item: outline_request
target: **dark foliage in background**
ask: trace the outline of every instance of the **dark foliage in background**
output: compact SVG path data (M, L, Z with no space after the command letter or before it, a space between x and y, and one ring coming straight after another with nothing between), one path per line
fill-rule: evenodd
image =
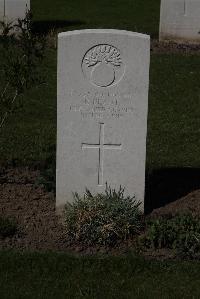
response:
M46 39L43 35L38 36L32 32L32 13L29 11L24 19L18 19L16 24L1 22L2 31L1 44L1 50L2 62L0 66L0 76L2 81L0 93L1 108L0 121L0 129L2 128L9 115L23 106L22 96L26 90L30 89L40 84L45 80L41 77L40 72L45 54Z

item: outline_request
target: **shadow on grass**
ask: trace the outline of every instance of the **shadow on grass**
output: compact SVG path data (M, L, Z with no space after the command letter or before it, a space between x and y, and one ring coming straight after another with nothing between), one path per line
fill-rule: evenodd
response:
M84 21L78 20L47 20L49 21L44 20L42 21L34 21L33 24L33 32L39 34L47 34L49 31L61 28L73 26L78 26L86 24Z
M154 209L165 206L167 204L175 201L185 196L189 193L196 190L200 189L200 168L191 168L166 168L154 170L150 173L148 173L148 168L146 172L145 197L145 214L150 213ZM42 184L46 187L47 191L51 191L56 192L56 146L54 145L48 148L47 153L46 160L40 165L41 177L40 177Z
M153 209L161 207L182 197L195 190L200 189L200 168L170 168L168 169L161 169L153 171L152 173L146 176L145 213L150 213Z

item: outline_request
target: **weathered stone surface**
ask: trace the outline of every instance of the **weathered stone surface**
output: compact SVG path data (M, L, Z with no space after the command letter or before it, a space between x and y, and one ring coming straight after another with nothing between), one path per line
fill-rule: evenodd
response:
M160 23L160 40L188 41L191 42L200 42L200 0L161 0Z
M17 20L18 18L23 19L25 16L26 11L30 9L30 0L0 0L0 19L1 21L12 22Z
M4 13L4 1L1 0L0 3L0 21L3 21Z
M57 126L57 191L56 200L57 208L62 207L66 202L72 200L72 192L84 193L86 186L92 193L104 192L106 184L118 190L120 185L124 187L127 194L135 195L137 200L144 202L145 170L146 142L148 99L149 67L149 59L150 47L149 36L132 32L116 30L82 30L63 33L59 34L58 51L58 81Z

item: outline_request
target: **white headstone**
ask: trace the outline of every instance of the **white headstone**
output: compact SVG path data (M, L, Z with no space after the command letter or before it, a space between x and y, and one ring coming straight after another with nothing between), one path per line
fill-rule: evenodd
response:
M30 0L0 0L0 20L3 21L10 22L14 22L18 19L24 19L27 10L30 10Z
M200 42L200 0L161 0L160 23L160 40L188 41L195 42Z
M3 21L4 20L5 10L5 0L0 0L0 21Z
M105 191L106 183L118 191L120 185L125 188L126 194L135 195L138 201L144 202L145 172L146 142L148 98L150 42L149 36L132 32L116 30L87 30L67 32L59 34L58 53L58 86L57 119L57 189L56 202L57 208L62 208L67 201L72 201L72 192L77 192L83 196L86 187L94 194Z

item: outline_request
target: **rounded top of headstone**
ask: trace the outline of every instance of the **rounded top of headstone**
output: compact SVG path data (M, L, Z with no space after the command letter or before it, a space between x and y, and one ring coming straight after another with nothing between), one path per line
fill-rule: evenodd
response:
M59 38L66 37L70 35L74 35L89 34L114 34L127 35L132 37L136 37L150 40L150 36L146 34L139 33L125 30L111 29L84 29L82 30L76 30L64 32L59 33L58 36Z

